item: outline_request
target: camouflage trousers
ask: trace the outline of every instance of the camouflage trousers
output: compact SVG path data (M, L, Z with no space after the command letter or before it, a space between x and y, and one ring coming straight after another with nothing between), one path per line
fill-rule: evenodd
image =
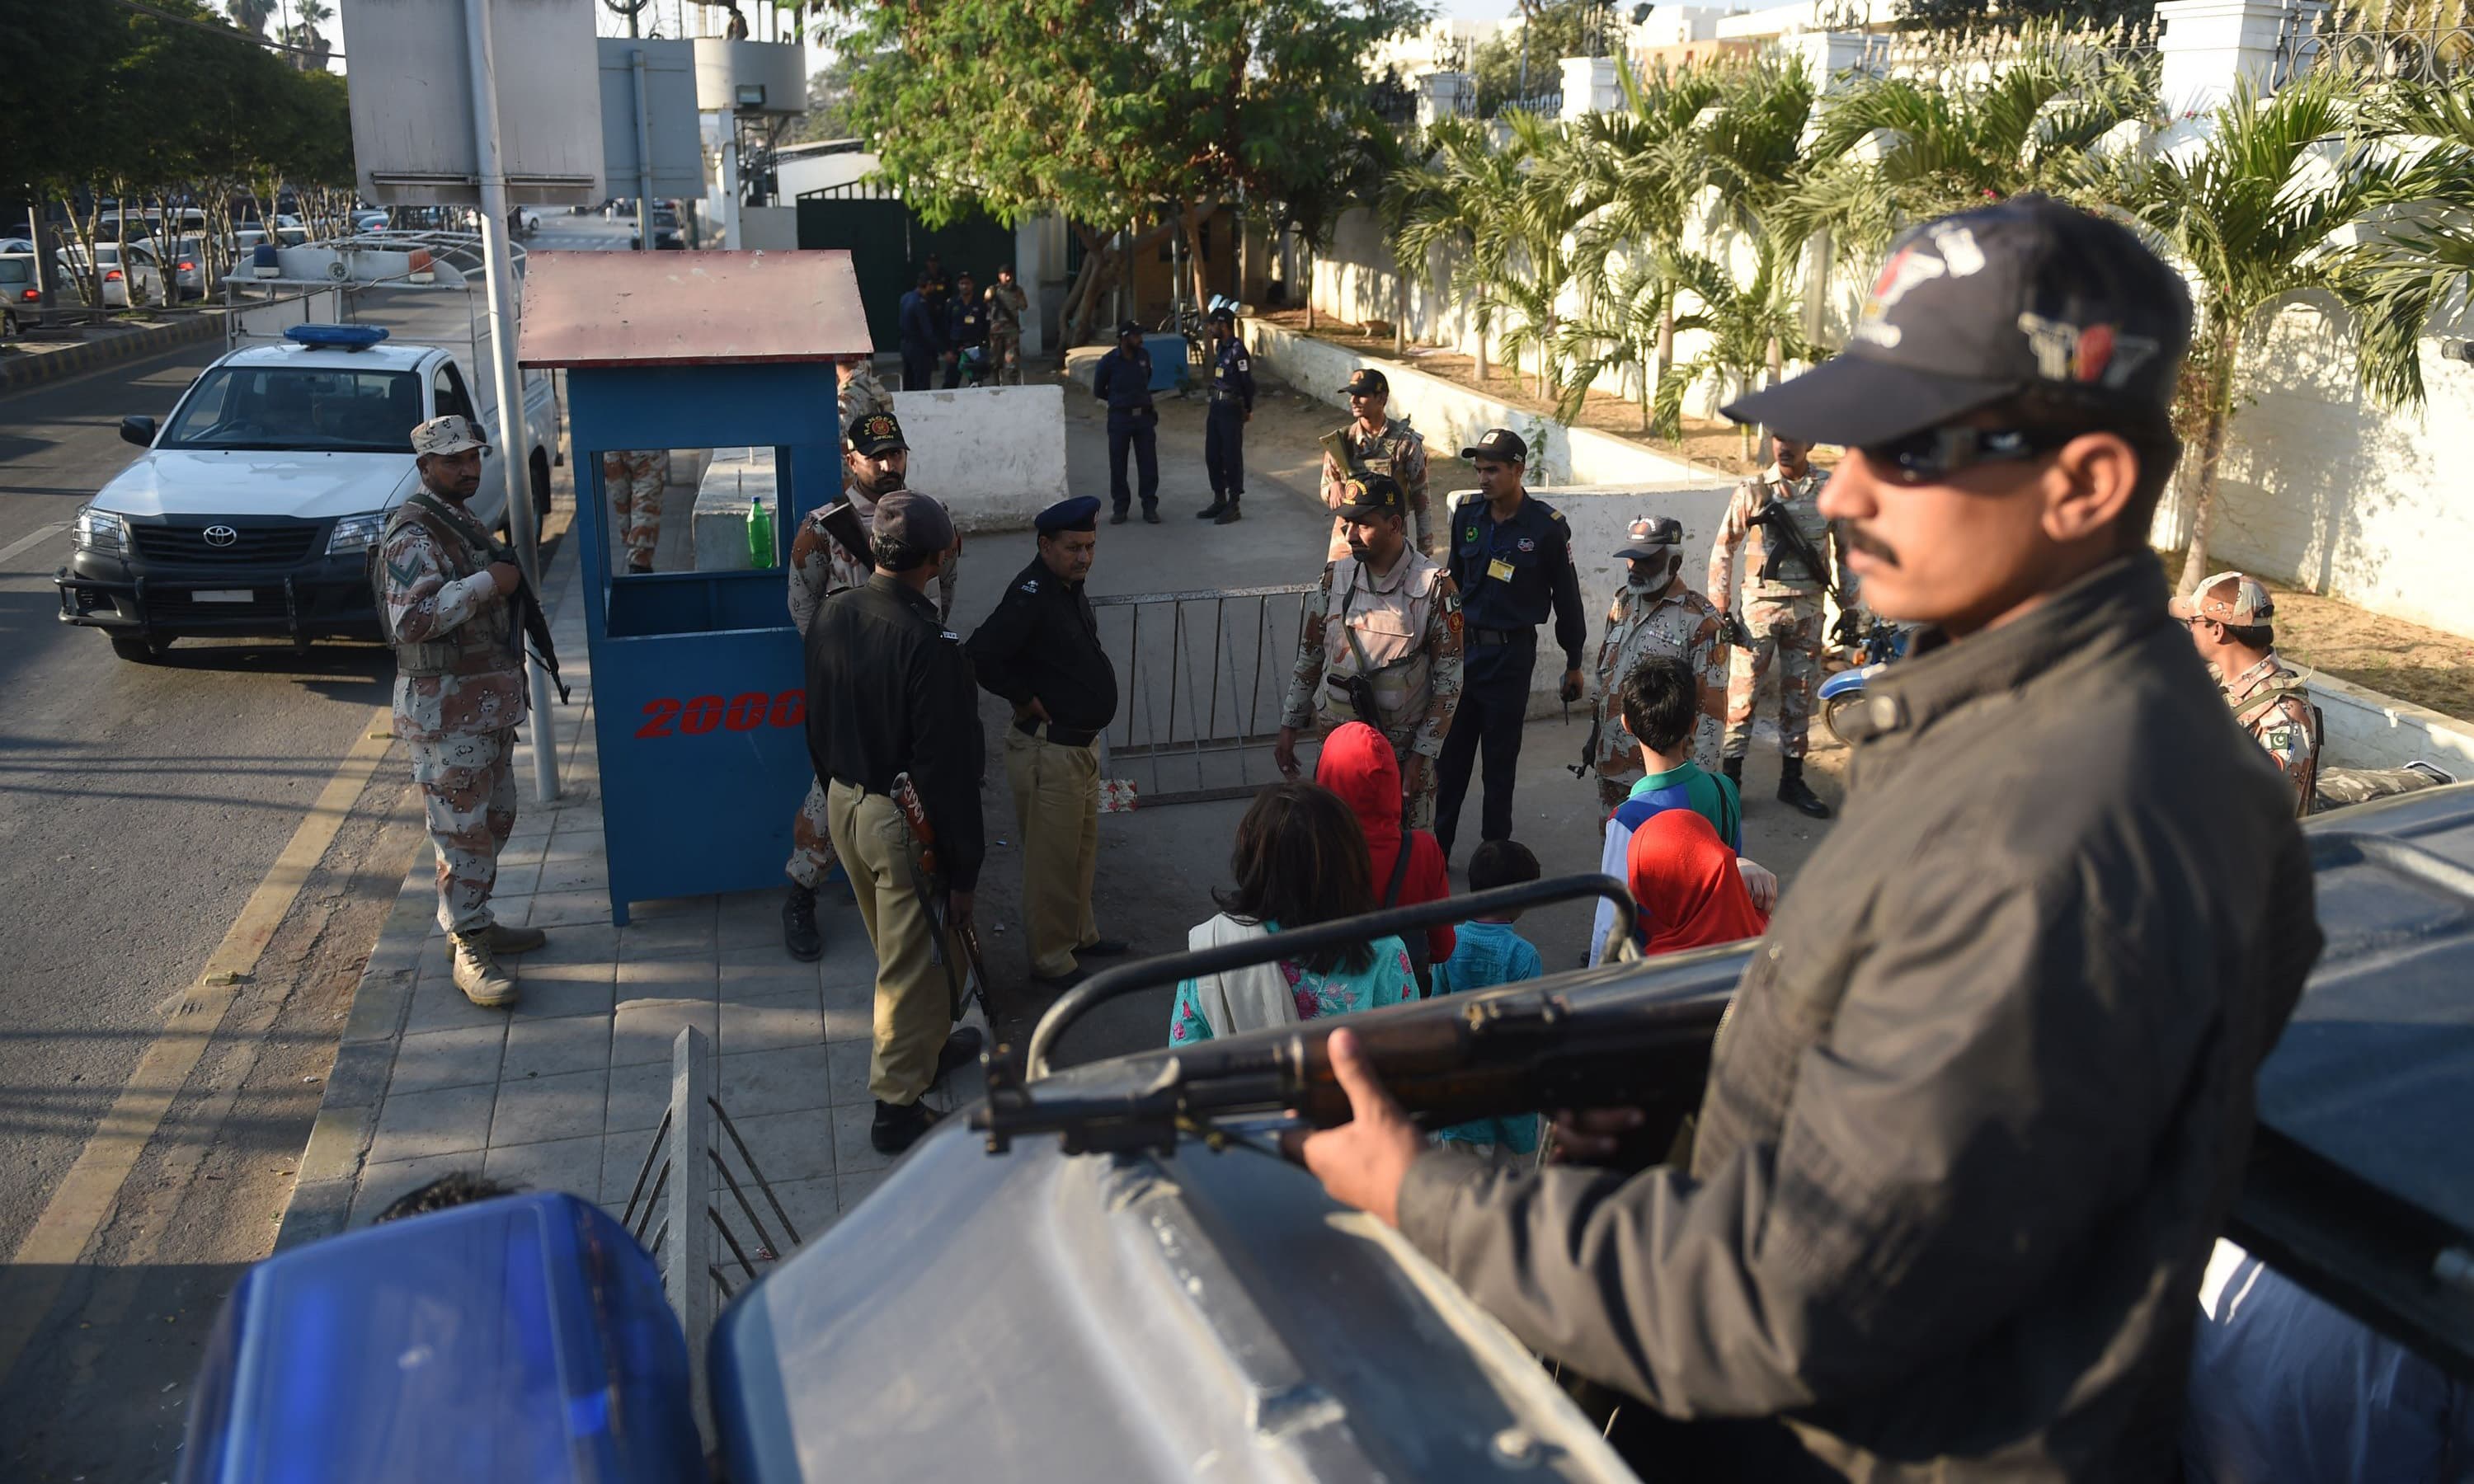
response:
M1813 694L1819 682L1823 648L1821 598L1758 599L1747 604L1744 620L1754 641L1752 649L1732 649L1722 756L1739 759L1748 754L1757 692L1775 659L1780 669L1780 728L1783 757L1801 760L1806 754Z
M651 562L660 537L664 496L670 467L667 450L620 450L602 453L603 480L614 505L616 529L631 561Z
M1018 333L992 332L988 344L991 365L994 369L994 379L997 384L1022 384L1021 349L1022 336Z
M838 860L830 832L825 785L813 780L793 821L793 850L785 866L786 874L793 883L813 891L819 889Z
M508 730L408 743L416 782L422 790L428 832L438 860L438 922L449 933L466 934L487 929L494 921L489 904L497 873L497 858L516 824L517 795L512 766L515 730Z

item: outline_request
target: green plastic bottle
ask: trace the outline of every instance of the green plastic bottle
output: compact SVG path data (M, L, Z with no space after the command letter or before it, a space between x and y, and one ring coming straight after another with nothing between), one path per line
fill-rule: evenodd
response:
M751 501L748 514L748 548L751 565L755 569L768 569L776 565L776 541L775 523L765 499L760 493Z

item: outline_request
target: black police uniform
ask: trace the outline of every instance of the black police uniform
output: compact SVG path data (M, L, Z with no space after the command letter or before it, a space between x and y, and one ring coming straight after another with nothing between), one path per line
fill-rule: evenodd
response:
M1128 484L1128 455L1130 448L1139 467L1140 499L1147 520L1154 515L1157 502L1158 469L1155 433L1158 416L1152 395L1152 361L1148 349L1138 345L1129 351L1121 344L1104 355L1095 372L1095 392L1107 405L1112 518L1127 515L1132 496Z
M1474 497L1454 511L1447 571L1460 589L1464 629L1464 690L1439 760L1435 832L1448 856L1475 758L1484 744L1482 839L1508 839L1512 831L1512 797L1537 652L1537 628L1552 613L1566 670L1581 667L1588 635L1588 620L1570 550L1570 532L1564 518L1545 502L1525 494L1510 519L1497 523L1486 499Z
M1233 334L1222 341L1214 365L1208 392L1204 451L1207 473L1215 497L1212 505L1198 514L1205 517L1233 516L1244 491L1243 433L1255 400L1255 384L1250 369L1250 356L1243 343Z
M1019 707L1036 698L1048 714L1051 724L1018 723L1017 730L1070 746L1087 746L1114 721L1118 700L1117 677L1098 634L1096 615L1083 585L1064 582L1036 557L1014 577L1003 600L964 645L981 686Z
M956 353L954 362L945 371L943 386L947 391L957 388L962 376L964 361L973 347L985 347L989 337L989 313L984 301L975 297L970 299L957 298L951 305L948 322L947 344ZM972 372L973 385L977 384L985 368L983 364Z

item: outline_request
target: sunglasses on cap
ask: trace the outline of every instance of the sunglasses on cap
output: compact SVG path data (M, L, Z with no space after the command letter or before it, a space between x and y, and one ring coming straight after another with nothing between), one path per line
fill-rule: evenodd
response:
M2077 435L2047 429L1997 429L1950 425L1928 428L1884 443L1861 445L1860 450L1868 466L1899 484L1919 485L1942 481L1971 467L1983 464L2027 461L2058 448Z

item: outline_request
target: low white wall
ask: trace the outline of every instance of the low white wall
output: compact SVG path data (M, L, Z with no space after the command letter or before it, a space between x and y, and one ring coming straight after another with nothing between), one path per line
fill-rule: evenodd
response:
M2395 767L2414 759L2427 759L2462 780L2474 780L2474 726L2332 677L2313 675L2307 682L2324 718L2326 763L2353 767Z
M1534 485L1569 484L1673 488L1703 484L1725 476L1618 438L1564 425L1454 382L1385 360L1366 360L1344 348L1268 322L1254 321L1244 330L1261 365L1294 387L1345 408L1346 399L1339 390L1361 364L1382 369L1391 386L1390 410L1423 435L1430 453L1451 458L1489 428L1504 425L1518 433L1530 446L1529 475Z
M895 393L894 410L910 448L908 483L943 500L963 532L1028 530L1035 514L1068 495L1062 386L1055 384Z
M710 449L709 461L696 480L691 520L693 568L700 571L736 571L751 569L747 524L749 509L759 497L779 517L774 450L769 446ZM777 561L787 561L787 539L777 553Z

